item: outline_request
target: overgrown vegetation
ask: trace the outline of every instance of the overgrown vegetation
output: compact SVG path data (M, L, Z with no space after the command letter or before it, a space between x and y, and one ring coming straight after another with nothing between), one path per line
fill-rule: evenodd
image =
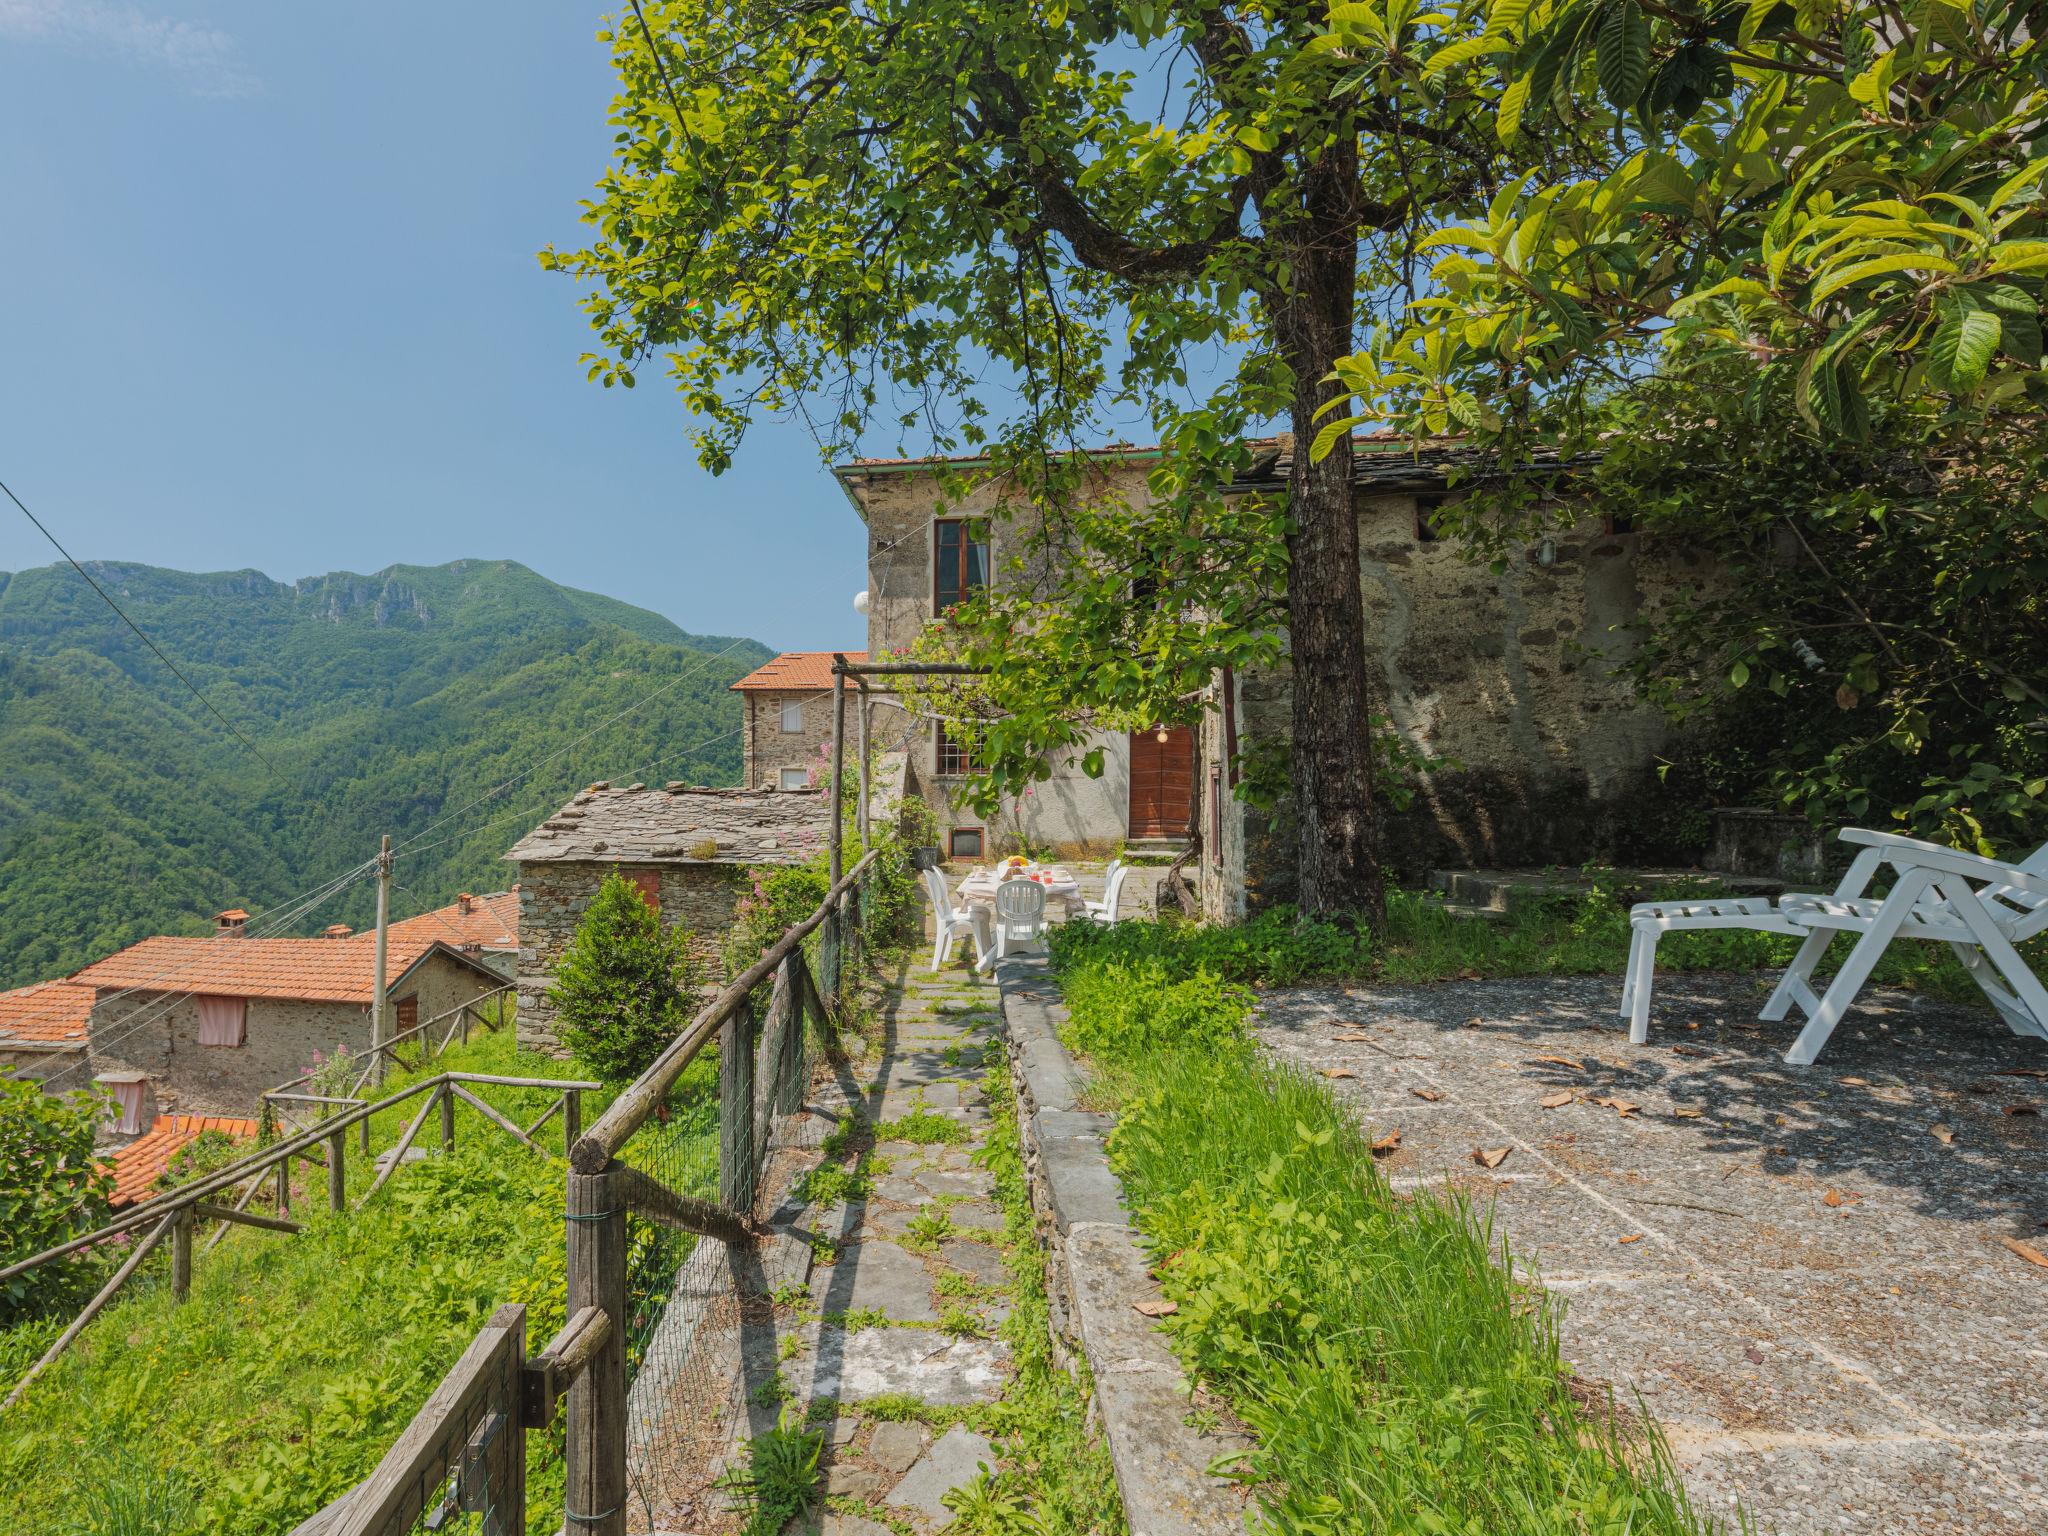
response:
M692 1015L695 984L688 932L679 924L665 924L637 887L613 870L588 905L569 944L556 966L548 995L555 1006L561 1041L600 1080L620 1087L635 1080L683 1030Z
M8 1490L7 1526L100 1536L275 1536L367 1473L499 1303L525 1303L530 1348L545 1342L564 1321L563 1163L526 1150L466 1108L458 1108L456 1146L443 1154L431 1129L422 1140L430 1155L405 1167L363 1209L328 1215L318 1171L302 1174L291 1214L307 1227L298 1237L236 1229L215 1249L196 1253L191 1299L174 1307L162 1259L153 1258L109 1309L0 1421L0 1486ZM386 1084L390 1090L445 1069L556 1079L581 1075L574 1063L519 1051L509 1028L486 1034ZM559 1431L528 1442L532 1536L560 1528ZM54 1314L0 1333L0 1390L11 1386L69 1317ZM716 1140L696 1107L711 1085L702 1075L680 1089L673 1123L714 1169ZM534 1120L554 1095L549 1090L472 1087L519 1124ZM373 1118L373 1155L396 1141L417 1100ZM348 1187L358 1197L375 1175L350 1136ZM587 1114L601 1113L606 1095L587 1096Z
M1208 989L1205 1007L1185 992L1146 1017L1147 990L1108 1007L1118 960L1096 932L1060 929L1053 948L1072 1017L1071 1032L1122 1095L1111 1153L1175 1313L1162 1323L1191 1377L1224 1397L1257 1438L1236 1469L1255 1489L1261 1530L1304 1536L1354 1531L1550 1536L1591 1531L1704 1534L1719 1527L1689 1504L1656 1431L1581 1405L1558 1353L1557 1307L1544 1291L1520 1286L1492 1252L1486 1213L1443 1193L1396 1198L1376 1171L1366 1138L1314 1079L1263 1062L1244 1033L1249 997L1158 945L1154 956L1170 984Z
M0 1265L20 1260L96 1228L105 1219L112 1180L94 1158L95 1132L105 1101L97 1092L58 1096L45 1093L37 1081L16 1077L11 1067L0 1068ZM99 1283L105 1268L102 1258L88 1254L40 1266L0 1283L0 1330L81 1303Z

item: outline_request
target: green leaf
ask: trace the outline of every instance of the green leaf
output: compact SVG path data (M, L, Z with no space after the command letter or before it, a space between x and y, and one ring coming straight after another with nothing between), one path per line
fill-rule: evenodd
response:
M1972 305L1954 304L1929 345L1929 366L1940 384L1956 393L1967 393L1981 383L2001 341L2002 325L1997 311Z
M1912 271L1955 272L1956 264L1946 258L1924 253L1900 253L1854 262L1832 272L1814 284L1811 293L1811 302L1818 304L1843 288L1865 279L1890 273Z
M1730 669L1728 676L1731 685L1735 688L1739 689L1746 685L1750 676L1750 670L1747 662L1738 660Z
M1495 119L1496 133L1502 143L1509 143L1514 139L1530 98L1531 86L1530 76L1523 75L1511 82L1500 96Z
M1636 0L1614 0L1599 24L1597 43L1597 73L1603 92L1617 111L1628 111L1642 95L1648 79L1650 49L1649 26Z

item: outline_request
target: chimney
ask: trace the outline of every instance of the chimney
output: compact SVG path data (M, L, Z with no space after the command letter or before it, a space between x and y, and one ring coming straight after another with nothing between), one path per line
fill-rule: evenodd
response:
M456 901L461 912L468 913L474 908L475 898L473 894L468 892L460 892Z
M217 936L229 936L240 937L244 932L249 915L244 909L234 908L216 914Z
M329 926L322 931L322 937L335 940L345 939L351 936L353 932L352 928L345 924L338 923Z

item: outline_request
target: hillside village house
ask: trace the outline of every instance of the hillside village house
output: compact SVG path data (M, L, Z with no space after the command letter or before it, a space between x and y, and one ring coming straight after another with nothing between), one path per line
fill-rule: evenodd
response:
M781 654L729 686L741 695L744 709L741 786L750 789L798 790L810 787L829 746L832 733L833 652L795 652ZM867 652L846 652L846 661L858 663L867 660Z
M519 871L518 1041L523 1047L561 1051L548 987L588 905L610 873L624 874L667 923L685 926L702 981L711 984L724 978L722 951L739 903L752 889L751 867L798 864L827 845L831 807L824 792L694 787L678 783L659 788L598 782L579 794L508 851Z
M1404 437L1357 438L1354 469L1373 701L1405 743L1433 759L1409 811L1386 815L1388 862L1409 878L1433 868L1581 862L1591 856L1671 857L1678 830L1662 812L1656 765L1670 743L1668 722L1613 675L1635 618L1668 595L1711 574L1703 557L1592 508L1569 532L1536 541L1499 575L1436 532L1432 515L1463 493L1449 483L1467 457L1454 442L1417 450ZM1202 835L1205 906L1215 916L1241 915L1248 901L1284 899L1291 889L1291 849L1273 814L1247 810L1234 796L1233 754L1256 740L1285 746L1290 705L1285 667L1270 675L1215 678L1200 732L1104 738L1106 771L1098 781L1062 764L1031 799L989 824L946 803L968 761L940 727L896 718L910 749L914 781L938 814L950 853L972 858L1010 827L1070 855L1176 831L1194 818ZM901 649L960 596L1008 567L1017 535L997 511L1006 487L986 482L939 516L938 462L855 460L835 472L868 527L870 653ZM1157 449L1113 447L1094 455L1092 496L1144 506ZM1286 435L1265 441L1238 494L1284 490L1294 446ZM944 461L971 471L973 458Z
M368 932L317 938L254 938L243 936L244 912L221 913L213 937L150 937L76 973L69 982L94 991L86 1041L91 1075L116 1094L127 1131L146 1129L156 1107L218 1116L249 1111L264 1091L305 1071L314 1052L370 1049L376 937ZM393 1034L476 1000L504 983L482 959L439 938L415 934L402 938L394 931L387 941L387 1027Z
M989 819L950 804L973 762L970 744L957 741L937 722L914 718L882 693L871 710L870 740L907 754L910 788L925 799L938 819L942 849L949 858L972 860L1009 849L1019 838L1068 856L1103 855L1121 846L1164 851L1181 846L1193 816L1194 741L1186 728L1091 734L1086 744L1103 750L1104 772L1091 779L1076 766L1056 765L1051 777ZM926 626L1009 566L1016 535L995 511L1004 487L991 482L939 516L938 462L862 459L837 468L834 473L868 528L868 654L907 651ZM1145 471L1157 455L1144 450L1108 449L1096 457L1103 487L1129 497L1145 497ZM974 459L944 461L971 469Z
M93 988L58 979L0 992L0 1068L11 1068L21 1076L41 1080L61 1072L66 1076L61 1086L69 1087L86 1074L69 1070L87 1059L90 1015L95 996Z
M454 903L388 925L390 940L414 943L437 940L480 960L508 982L517 973L519 896L516 886L512 890L482 895L461 893Z

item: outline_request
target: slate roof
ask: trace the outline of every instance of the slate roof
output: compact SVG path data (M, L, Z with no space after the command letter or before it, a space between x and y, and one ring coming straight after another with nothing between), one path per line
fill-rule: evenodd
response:
M148 1131L115 1151L109 1165L115 1181L109 1204L117 1208L145 1200L154 1192L153 1187L174 1154L207 1130L219 1130L239 1141L252 1139L258 1134L258 1121L245 1118L175 1114L157 1116Z
M794 652L780 654L729 687L736 691L795 691L828 690L833 686L832 668L834 652ZM849 663L865 663L869 657L867 651L846 651L841 653Z
M146 939L76 973L72 980L89 988L368 1004L374 992L375 934L366 931L345 939L158 936ZM479 965L447 942L427 934L400 938L394 929L388 943L388 977L392 986L432 952L441 950L467 966Z
M1491 455L1453 434L1426 440L1419 448L1409 435L1390 430L1353 434L1353 486L1373 492L1438 491L1445 489L1452 471L1467 471L1460 483L1508 474L1549 474L1597 463L1598 455L1583 455L1566 460L1553 453L1540 453L1521 465L1505 469ZM1294 447L1292 433L1246 441L1255 458L1251 470L1233 483L1236 490L1260 490L1284 487L1292 464ZM844 485L868 475L910 472L943 464L969 466L986 462L981 454L913 459L854 459L833 469ZM1112 445L1089 451L1087 457L1098 462L1141 460L1160 453L1156 446Z
M86 1041L90 1013L95 997L94 989L65 979L34 984L0 993L0 1049L16 1043L32 1044L45 1049L83 1048Z
M518 862L579 861L745 865L799 863L827 845L831 809L822 790L774 791L670 785L660 789L638 784L622 788L600 783L589 787L520 841L504 857Z
M402 937L408 942L437 939L458 948L476 948L486 952L510 952L518 949L519 896L516 889L469 898L467 908L461 901L389 925L390 940L395 943Z

